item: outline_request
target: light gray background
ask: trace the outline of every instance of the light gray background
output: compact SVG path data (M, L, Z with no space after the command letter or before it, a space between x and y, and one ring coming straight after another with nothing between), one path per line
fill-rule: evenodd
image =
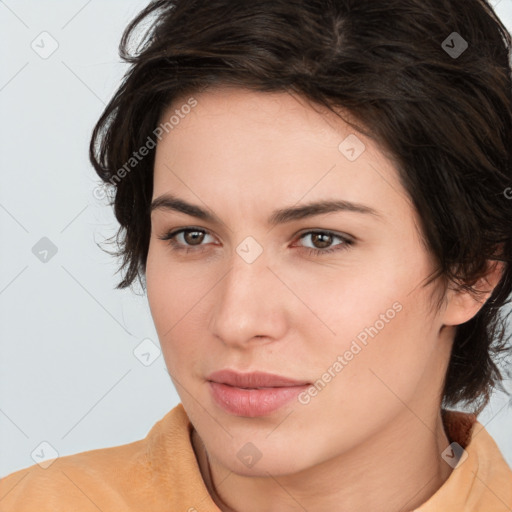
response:
M152 426L180 401L155 345L142 345L141 353L150 350L152 364L146 366L132 352L147 338L158 346L158 340L145 297L113 289L118 280L116 260L95 245L116 233L117 225L108 203L92 193L100 182L88 161L88 145L92 129L127 68L116 54L120 38L128 22L147 4L147 0L87 0L48 1L8 0L0 3L1 64L0 69L0 105L1 111L0 166L2 178L0 192L0 476L36 463L38 454L52 455L50 444L60 456L98 448L125 444L144 437ZM512 411L505 396L498 393L480 418L512 466ZM32 249L45 236L57 247L57 253L42 263ZM512 0L494 2L501 19L512 31ZM59 44L55 52L47 57L52 44Z

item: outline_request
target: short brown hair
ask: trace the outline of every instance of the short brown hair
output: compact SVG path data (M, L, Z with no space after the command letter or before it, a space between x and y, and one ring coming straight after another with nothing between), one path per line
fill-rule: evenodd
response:
M437 263L436 278L455 283L468 291L485 272L488 260L503 260L505 271L497 287L475 317L458 327L443 391L444 405L471 404L478 413L487 403L493 388L503 379L497 361L506 351L506 317L501 316L512 290L512 96L510 60L511 36L485 0L254 0L154 0L125 29L120 45L120 56L132 65L94 128L90 145L90 160L101 179L115 188L114 211L120 226L116 239L125 275L116 288L130 287L137 276L143 288L151 227L149 206L152 198L154 150L135 164L133 171L125 166L139 147L147 146L165 109L178 97L224 84L264 92L294 92L316 104L350 113L356 129L375 140L396 164L402 182L421 218L424 241ZM141 23L151 21L133 54L127 47Z

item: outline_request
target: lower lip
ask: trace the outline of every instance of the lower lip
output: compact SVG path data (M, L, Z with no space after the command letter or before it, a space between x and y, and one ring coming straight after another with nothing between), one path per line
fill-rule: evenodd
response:
M226 411L231 414L238 416L254 417L267 415L277 410L297 397L297 395L311 386L310 384L297 386L267 388L261 389L245 389L231 386L215 382L209 381L210 389L216 403Z

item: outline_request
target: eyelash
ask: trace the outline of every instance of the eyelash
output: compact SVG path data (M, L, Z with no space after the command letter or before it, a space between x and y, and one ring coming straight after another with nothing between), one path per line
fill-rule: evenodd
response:
M338 238L344 242L329 249L318 249L305 247L303 249L307 251L308 255L321 256L334 253L340 251L348 250L354 243L353 240L330 231L318 230L312 230L303 233L299 236L299 240L309 235L314 234L332 235L333 237ZM182 246L175 240L176 236L185 232L197 232L209 234L206 230L195 228L180 228L182 229L167 232L164 236L158 237L160 240L167 241L173 250L178 251L182 251L186 254L191 253L200 253L204 251L204 246L194 246L198 248L193 248L190 246Z

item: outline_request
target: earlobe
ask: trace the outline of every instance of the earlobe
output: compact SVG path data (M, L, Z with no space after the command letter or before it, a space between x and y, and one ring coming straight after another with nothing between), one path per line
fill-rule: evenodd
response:
M488 269L486 275L480 278L472 288L479 293L474 293L464 290L458 290L452 287L449 288L446 293L446 307L443 316L443 324L449 326L454 326L462 324L468 321L478 313L490 296L502 277L504 269L504 263L500 261L490 260L488 263Z

